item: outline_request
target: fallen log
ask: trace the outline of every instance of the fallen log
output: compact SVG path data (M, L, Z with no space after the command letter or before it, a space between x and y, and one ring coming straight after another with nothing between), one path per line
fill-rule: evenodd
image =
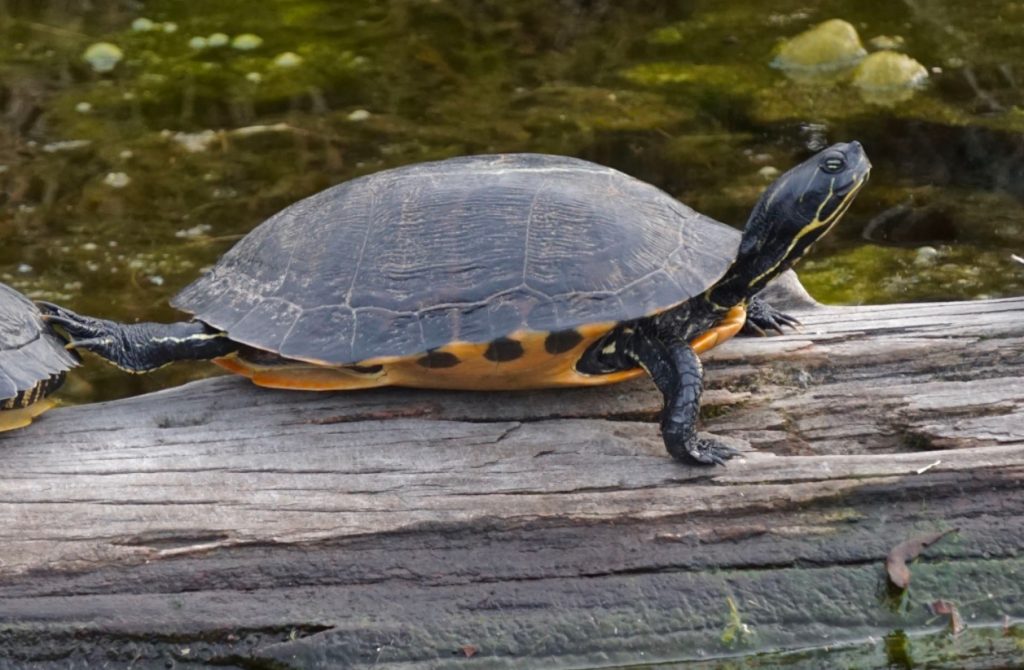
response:
M1024 615L1024 298L973 302L830 308L803 303L801 331L777 337L736 339L708 355L704 427L744 451L724 468L693 468L672 462L665 453L655 423L661 397L646 379L614 387L519 393L460 393L389 389L336 395L269 391L228 376L121 401L53 410L29 428L0 436L0 666L217 663L231 667L585 667L718 657L769 649L849 644L891 633L941 628L923 604L940 599L953 602L969 626L1000 625ZM885 599L885 555L901 542L956 528L911 564L911 590ZM1005 662L1017 651L987 645L978 656Z

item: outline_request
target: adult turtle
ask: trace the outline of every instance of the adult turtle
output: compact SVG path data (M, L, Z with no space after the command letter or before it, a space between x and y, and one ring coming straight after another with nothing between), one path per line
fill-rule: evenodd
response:
M79 364L78 354L65 349L65 342L43 320L42 314L36 304L10 286L0 283L0 432L26 426L36 417L55 404L47 397L62 385L67 371Z
M79 315L50 304L50 321L66 329L73 347L93 351L127 371L142 372L182 359L209 359L264 386L300 389L352 389L391 385L459 389L510 389L607 384L649 373L666 398L661 430L668 450L677 460L718 464L735 453L725 445L696 436L703 372L697 354L736 333L746 321L756 329L780 329L795 322L754 297L769 281L788 268L842 217L868 176L870 164L858 142L832 146L782 175L760 198L742 234L692 210L656 188L609 168L567 157L525 154L463 157L388 170L346 182L291 205L256 228L224 256L210 272L183 290L171 304L194 315L187 323L126 325Z

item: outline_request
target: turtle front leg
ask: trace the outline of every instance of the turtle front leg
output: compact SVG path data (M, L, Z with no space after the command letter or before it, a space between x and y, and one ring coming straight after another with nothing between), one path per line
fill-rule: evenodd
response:
M661 431L667 450L677 460L696 465L723 465L725 461L740 453L718 441L697 437L697 426L703 383L703 366L689 342L681 338L664 339L648 329L641 327L636 329L623 329L615 345L614 352L646 370L662 393L665 401L661 419Z
M65 331L69 349L85 349L100 356L120 369L133 373L149 372L176 361L185 360L207 360L227 355L239 347L223 333L216 331L197 321L166 324L154 323L123 324L112 321L85 316L49 302L38 302L44 321Z

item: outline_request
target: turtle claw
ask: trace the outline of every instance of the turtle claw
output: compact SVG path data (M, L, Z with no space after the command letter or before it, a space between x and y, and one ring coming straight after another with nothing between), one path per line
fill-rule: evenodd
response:
M669 446L673 441L673 435L663 432L669 452L678 460L691 465L704 466L724 466L728 460L742 453L737 450L713 439L694 437L680 445L681 448L675 449Z
M784 334L784 327L799 329L800 321L792 316L776 309L763 300L756 298L751 300L747 308L747 319L741 332L748 335L766 336L770 330L778 334Z
M114 334L118 332L118 323L81 315L53 303L39 302L43 320L52 326L59 328L67 342L64 347L69 350L86 350L109 360L116 356L119 349L119 344Z
M704 465L715 465L724 466L727 461L741 452L733 448L716 441L703 438L696 438L691 445L687 452L690 457L699 464Z
M110 339L109 334L115 326L114 322L83 316L65 308L49 303L40 302L43 320L52 326L57 326L66 332L71 343L77 346L94 339Z
M89 331L86 337L86 328L80 328L73 322L66 323L61 317L51 317L48 321L53 325L58 326L64 330L66 334L65 350L86 350L109 359L115 349L115 339L109 335L103 335Z

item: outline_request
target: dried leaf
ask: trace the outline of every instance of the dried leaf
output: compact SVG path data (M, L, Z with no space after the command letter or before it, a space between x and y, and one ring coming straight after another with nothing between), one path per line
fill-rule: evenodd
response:
M889 553L886 560L886 568L889 580L895 586L901 589L907 589L911 577L907 562L914 559L927 547L949 534L958 531L954 528L943 532L920 537L905 541L895 546Z
M460 647L460 651L468 658L472 657L477 654L478 650L474 645L466 644Z

